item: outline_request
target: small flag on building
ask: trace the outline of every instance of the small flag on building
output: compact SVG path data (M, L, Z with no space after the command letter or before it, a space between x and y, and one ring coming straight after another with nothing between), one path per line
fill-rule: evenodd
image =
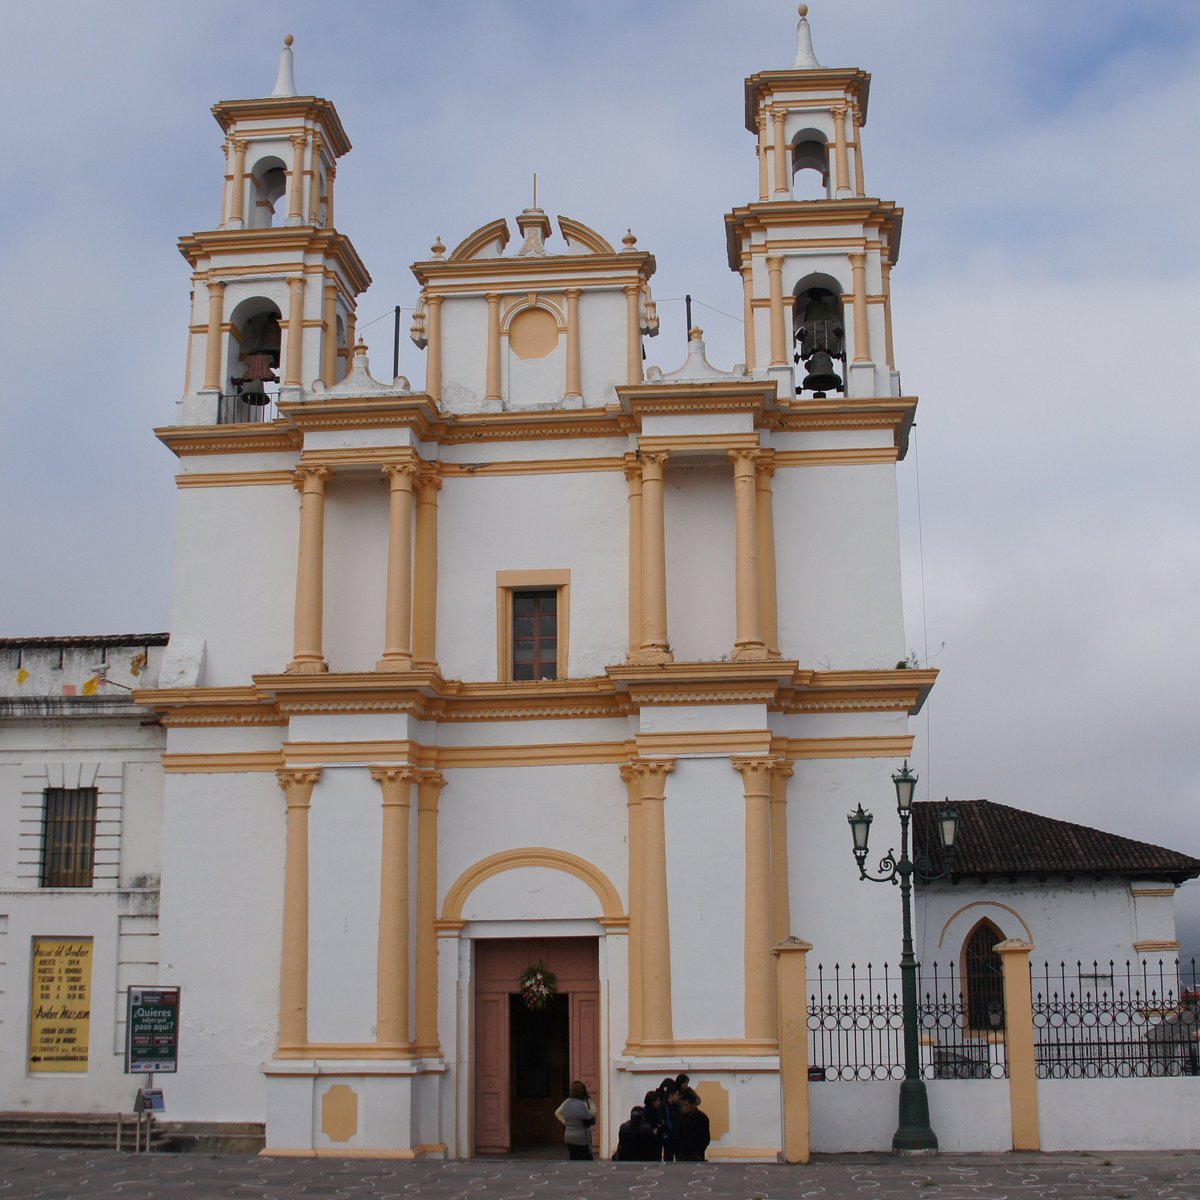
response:
M85 681L82 686L82 694L85 696L94 696L98 694L100 683L100 676L97 674Z

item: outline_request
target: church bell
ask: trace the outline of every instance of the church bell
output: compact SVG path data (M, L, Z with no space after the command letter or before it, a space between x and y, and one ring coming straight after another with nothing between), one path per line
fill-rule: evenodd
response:
M797 391L811 391L820 398L830 390L844 391L843 380L834 367L834 360L844 356L844 330L841 320L840 305L836 297L825 288L813 288L798 297L797 306L800 312L800 327L796 335L799 348L794 360L804 362L806 374Z

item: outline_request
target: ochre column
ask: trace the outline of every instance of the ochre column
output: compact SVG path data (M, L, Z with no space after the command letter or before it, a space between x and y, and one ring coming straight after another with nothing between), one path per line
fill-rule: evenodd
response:
M865 252L854 252L849 255L852 270L853 292L853 321L855 344L853 362L871 362L871 355L867 309L865 271Z
M777 990L783 1137L783 1159L789 1163L806 1163L810 1160L809 1033L807 1022L807 989L806 958L813 945L798 938L789 937L775 947L773 952L777 960Z
M849 196L850 192L846 130L846 108L834 108L833 112L835 131L835 195L839 198Z
M770 319L770 367L788 366L787 329L783 298L782 275L783 260L781 256L771 256L766 259L769 275Z
M786 198L790 195L790 157L787 152L785 136L785 126L786 114L779 111L772 113L774 126L775 192L775 199Z
M287 224L296 226L302 222L304 181L304 160L307 134L296 134L290 138L293 148L293 156L288 187L289 206Z
M762 636L769 657L780 658L778 626L778 607L775 541L774 533L772 479L774 472L774 451L765 450L757 463L756 484L758 553L757 559Z
M441 309L443 298L439 296L427 296L426 314L427 318L427 370L426 389L431 398L437 400L441 400L442 376L441 347Z
M301 494L300 529L295 610L293 661L286 668L289 673L320 673L328 670L323 653L323 550L325 481L333 474L327 466L306 466L296 470L292 482Z
M284 386L302 387L302 330L303 326L305 282L304 278L293 278L288 280L290 292L287 328L287 342Z
M308 224L315 226L318 224L320 203L320 167L322 152L322 140L314 134L309 172L310 180Z
M326 387L331 387L336 381L337 349L337 284L332 281L327 281L324 288L322 359L321 379Z
M1031 943L1017 939L1009 939L995 945L993 950L1002 957L1006 1054L1009 1072L1012 1143L1013 1151L1040 1151L1040 1134L1032 1005L1032 995L1029 960L1033 947Z
M232 145L234 149L229 219L229 225L237 229L245 226L245 193L246 189L245 166L248 143L246 139L235 138Z
M771 759L733 758L732 765L742 776L745 800L745 837L744 860L745 884L744 939L744 1036L749 1040L770 1040L776 1037L774 963L771 953L774 943L771 871L770 820L769 808Z
M673 1039L669 914L664 809L666 777L674 768L674 759L638 761L632 764L640 790L642 861L641 981L642 997L641 1039L644 1046Z
M409 463L384 465L382 471L389 481L389 532L385 624L385 647L383 657L376 664L377 671L406 671L412 669L413 659L411 644L412 610L412 545L414 464Z
M881 258L881 266L884 301L884 321L886 364L891 369L895 370L890 282L892 264L886 253Z
M636 661L644 663L672 661L667 626L667 593L664 496L664 468L668 455L664 452L642 453L642 602L641 606L642 624L641 648L634 657Z
M336 163L330 163L326 173L326 212L325 227L332 229L334 225L334 182L336 175Z
M621 767L621 777L627 789L628 836L629 990L627 1053L641 1043L643 998L642 977L642 923L644 915L643 882L643 845L641 823L641 792L638 774L630 763Z
M856 196L861 197L866 196L862 150L862 114L856 106L852 111L854 131L854 167Z
M788 783L794 772L792 763L784 759L776 759L772 765L770 779L770 829L772 880L773 939L776 943L790 936L790 897L787 820Z
M758 140L756 151L758 156L760 201L767 201L769 197L769 181L768 146L766 130L767 122L767 115L764 109L760 109L757 114Z
M380 784L382 796L382 815L380 857L380 886L377 961L377 1004L376 1041L393 1046L408 1045L409 989L409 835L411 791L416 772L409 767L371 769L371 778Z
M417 479L417 493L413 628L413 649L414 663L417 668L427 670L436 668L436 625L438 560L437 493L443 484L434 470L419 472Z
M628 655L631 659L642 648L643 628L642 610L643 592L642 567L643 554L642 535L643 526L642 471L641 464L634 455L626 455L624 471L628 486L628 613L629 618Z
M566 387L564 395L566 399L582 399L580 348L579 302L582 289L570 288L565 291L567 303Z
M763 660L767 657L761 626L759 583L756 463L761 454L760 450L735 450L728 453L734 469L736 638L733 651L733 661Z
M223 391L222 344L222 335L224 292L227 285L224 281L209 280L207 284L209 300L209 311L207 328L204 390Z
M438 996L436 912L438 877L438 804L445 779L439 772L421 771L418 776L417 871L415 924L416 929L415 1020L416 1047L423 1056L440 1055L438 1024Z
M500 296L496 293L488 293L486 297L488 314L487 335L485 401L501 404L501 348L500 325Z
M625 286L627 309L627 384L636 385L642 383L642 355L640 309L640 285Z
M748 261L740 270L743 278L744 344L745 365L748 372L752 372L756 365L756 344L753 303L753 263Z
M319 769L305 770L283 769L276 773L286 798L285 850L280 989L279 1051L292 1050L307 1044L309 909L309 854L308 819L312 790L321 773Z

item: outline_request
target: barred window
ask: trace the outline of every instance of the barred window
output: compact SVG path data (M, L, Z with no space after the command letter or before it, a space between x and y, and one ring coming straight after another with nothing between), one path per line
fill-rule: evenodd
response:
M1003 1028L1003 970L1000 957L992 948L1005 937L990 921L983 920L971 932L964 945L962 978L965 986L969 1027L985 1031L992 1027L992 1019L997 1017Z
M97 788L84 788L48 788L43 791L44 806L41 887L92 887L96 825Z

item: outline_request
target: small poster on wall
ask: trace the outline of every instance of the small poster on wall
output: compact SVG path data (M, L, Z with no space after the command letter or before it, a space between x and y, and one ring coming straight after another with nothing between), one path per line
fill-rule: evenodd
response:
M31 1073L62 1072L86 1072L88 1067L90 1028L92 959L93 943L91 938L40 938L33 938L32 957L28 1068Z

